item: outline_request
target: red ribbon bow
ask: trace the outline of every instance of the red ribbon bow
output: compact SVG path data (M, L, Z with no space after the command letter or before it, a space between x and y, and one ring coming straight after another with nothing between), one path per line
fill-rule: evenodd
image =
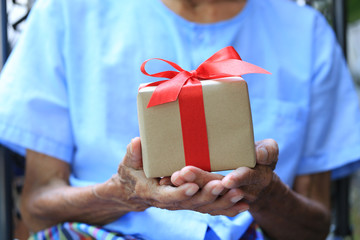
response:
M251 73L259 73L270 74L269 72L255 65L242 61L239 55L233 47L229 46L220 50L204 62L195 70L188 72L173 62L158 58L147 59L141 66L141 70L146 76L167 78L171 80L158 81L146 85L143 87L157 86L151 97L147 107L151 107L165 103L176 101L178 99L180 92L184 85L199 84L201 80L213 79L238 76ZM145 66L147 62L154 59L156 59L167 63L179 71L166 71L153 74L146 73Z
M179 99L179 105L184 149L185 161L186 165L190 165L195 166L207 171L211 171L205 113L202 90L200 80L216 79L220 78L237 76L241 77L241 75L251 73L263 73L270 74L266 70L249 63L242 61L240 57L233 47L226 47L217 52L203 63L195 70L189 72L184 70L175 63L165 60L157 58L153 58L167 63L179 71L166 71L153 74L146 73L145 64L152 59L145 61L141 66L141 70L145 75L153 77L161 77L171 79L151 83L141 87L157 86L150 99L147 108L165 103L172 102Z

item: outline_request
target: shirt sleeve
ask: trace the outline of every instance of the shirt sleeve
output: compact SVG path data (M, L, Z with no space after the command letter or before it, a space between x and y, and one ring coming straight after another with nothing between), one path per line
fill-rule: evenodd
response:
M336 170L343 166L357 163L360 158L360 122L359 101L353 83L340 47L332 30L320 13L316 19L314 27L313 54L313 76L310 87L310 99L309 114L305 147L303 153L303 159L298 169L298 174L308 174L323 171Z
M64 21L61 4L62 1L48 0L39 0L35 4L27 21L27 26L3 69L0 78L0 137L2 142L6 142L23 150L27 148L70 162L74 149L74 143L72 134L67 93L67 85L65 79L65 66L62 51L62 47L65 40Z

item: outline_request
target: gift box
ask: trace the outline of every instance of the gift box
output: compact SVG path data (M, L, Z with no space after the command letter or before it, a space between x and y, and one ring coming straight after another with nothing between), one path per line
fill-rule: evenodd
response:
M174 63L165 60L159 59L168 63L180 72L168 71L149 75L145 70L145 61L141 69L145 75L167 78L171 79L140 86L138 94L138 114L140 135L142 147L142 157L144 171L147 177L158 177L169 176L174 172L188 165L196 166L207 171L218 171L234 169L244 166L249 167L254 167L256 163L251 112L247 84L240 75L248 73L269 73L256 66L243 61L233 48L229 47L219 51L201 65L196 71L187 72Z

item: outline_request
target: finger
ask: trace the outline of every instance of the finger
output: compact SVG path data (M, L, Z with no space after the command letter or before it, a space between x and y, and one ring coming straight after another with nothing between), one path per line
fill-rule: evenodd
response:
M204 205L208 205L216 200L220 194L224 189L224 187L221 182L220 180L213 180L208 183L193 197L188 201L184 202L181 204L184 208L189 209L195 209L199 207Z
M174 184L175 186L179 186L185 183L184 179L181 177L180 176L180 171L178 171L174 172L171 176L170 179L173 185Z
M244 186L254 185L259 184L263 186L267 186L271 181L273 173L272 169L270 167L261 165L258 165L253 169L245 167L241 167L233 171L227 175L222 179L222 184L227 188L238 188Z
M256 158L257 164L266 165L272 166L274 170L276 165L278 158L279 151L278 146L276 141L272 139L264 139L266 140L262 140L255 143L256 147Z
M217 215L218 214L222 214L225 212L229 212L226 210L233 208L231 212L235 210L235 216L240 210L243 211L244 209L243 210L245 203L241 205L237 205L244 197L244 194L241 189L231 189L231 190L227 192L224 196L218 198L213 202L207 205L202 206L196 209L197 211L204 212ZM236 205L238 206L234 209L233 207Z
M135 137L137 138L132 139L130 143L128 144L127 149L126 155L124 156L123 163L125 166L139 170L142 169L142 159L141 146L141 142L139 137Z
M193 183L186 183L178 187L174 187L169 185L162 185L158 187L156 192L152 192L150 196L144 196L148 199L151 199L151 205L156 207L170 209L181 209L179 203L190 199L199 191L199 186Z
M241 200L229 208L228 209L220 210L215 210L209 213L209 214L214 215L225 215L230 217L234 217L240 213L245 211L249 210L249 204L244 201L241 201Z
M185 182L191 182L195 183L201 188L207 184L209 182L213 180L221 180L224 176L222 175L209 172L203 170L199 168L192 166L186 166L179 171L174 173L171 177L171 179L172 183L176 186L178 186L184 183Z

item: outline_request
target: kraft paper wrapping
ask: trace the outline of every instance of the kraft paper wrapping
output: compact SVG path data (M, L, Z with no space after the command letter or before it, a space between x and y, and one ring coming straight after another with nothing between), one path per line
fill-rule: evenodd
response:
M202 86L207 129L211 170L216 171L235 169L242 166L251 167L255 167L255 153L252 121L247 84L242 78L232 77L222 81L211 80L201 81ZM140 90L138 94L138 114L140 134L142 146L142 151L143 165L146 176L150 178L168 176L185 166L185 161L178 100L174 102L163 104L149 108L146 108L152 93L156 87L145 87Z

